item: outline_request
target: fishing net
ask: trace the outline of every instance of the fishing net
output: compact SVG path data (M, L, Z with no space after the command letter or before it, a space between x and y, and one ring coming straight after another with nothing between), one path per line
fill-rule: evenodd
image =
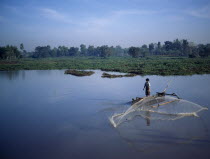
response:
M143 98L143 99L138 102L137 102L127 109L125 112L116 114L110 117L110 121L114 127L116 127L121 124L123 123L131 120L137 116L141 116L147 120L174 120L182 118L187 116L191 116L198 117L197 113L203 110L207 110L208 108L203 107L197 104L190 102L186 100L177 98L172 96L160 96L154 95L156 96L151 96Z

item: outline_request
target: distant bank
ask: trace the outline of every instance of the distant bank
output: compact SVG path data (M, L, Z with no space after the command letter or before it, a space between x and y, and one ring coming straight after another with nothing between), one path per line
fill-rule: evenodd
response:
M195 58L173 57L161 57L154 56L156 57L135 58L129 57L111 57L107 58L95 57L72 57L50 58L40 58L42 59L25 58L17 60L0 60L0 71L17 70L39 70L60 69L78 69L82 70L87 69L98 69L106 71L114 71L118 72L131 73L141 75L182 75L205 74L210 74L210 58Z

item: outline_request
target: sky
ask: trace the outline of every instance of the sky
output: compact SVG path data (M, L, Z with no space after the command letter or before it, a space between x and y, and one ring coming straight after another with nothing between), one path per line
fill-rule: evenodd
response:
M33 51L36 46L44 46L49 45L52 47L57 47L61 45L69 47L73 46L78 47L82 44L98 46L105 45L114 46L119 45L123 47L138 46L142 46L143 44L156 43L159 41L162 43L167 40L172 41L176 39L186 39L197 44L204 43L202 44L210 43L210 0L0 0L0 46L4 46L8 44L18 46L22 43L27 51Z

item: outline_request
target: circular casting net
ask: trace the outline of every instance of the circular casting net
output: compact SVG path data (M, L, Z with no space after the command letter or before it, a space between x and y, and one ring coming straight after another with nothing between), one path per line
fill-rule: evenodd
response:
M188 101L183 99L181 99L171 96L165 95L167 96L162 96L154 95L156 96L152 96L146 97L137 102L127 109L125 112L116 114L110 117L110 121L113 126L116 127L125 122L127 122L131 120L137 116L141 116L147 120L176 120L187 116L191 116L198 117L197 113L203 110L207 110L208 108L203 107L199 105Z

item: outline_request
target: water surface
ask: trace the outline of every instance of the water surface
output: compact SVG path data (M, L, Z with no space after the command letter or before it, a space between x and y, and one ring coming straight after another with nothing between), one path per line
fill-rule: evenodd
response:
M31 71L22 71L0 72L0 146L1 156L5 159L42 159L93 158L116 158L125 159L130 158L134 159L145 158L209 158L210 154L210 115L209 111L204 111L199 114L200 118L188 117L173 121L164 121L158 120L152 121L148 127L144 118L135 118L132 122L124 124L117 129L113 128L108 119L112 115L129 107L131 99L138 96L144 96L143 87L146 78L150 78L152 89L152 94L165 88L167 81L172 80L168 90L169 93L176 93L182 98L206 107L210 106L210 75L176 76L139 76L127 78L119 78L113 79L101 78L103 71L97 71L94 75L86 77L77 77L70 75L65 75L63 70L35 70Z

